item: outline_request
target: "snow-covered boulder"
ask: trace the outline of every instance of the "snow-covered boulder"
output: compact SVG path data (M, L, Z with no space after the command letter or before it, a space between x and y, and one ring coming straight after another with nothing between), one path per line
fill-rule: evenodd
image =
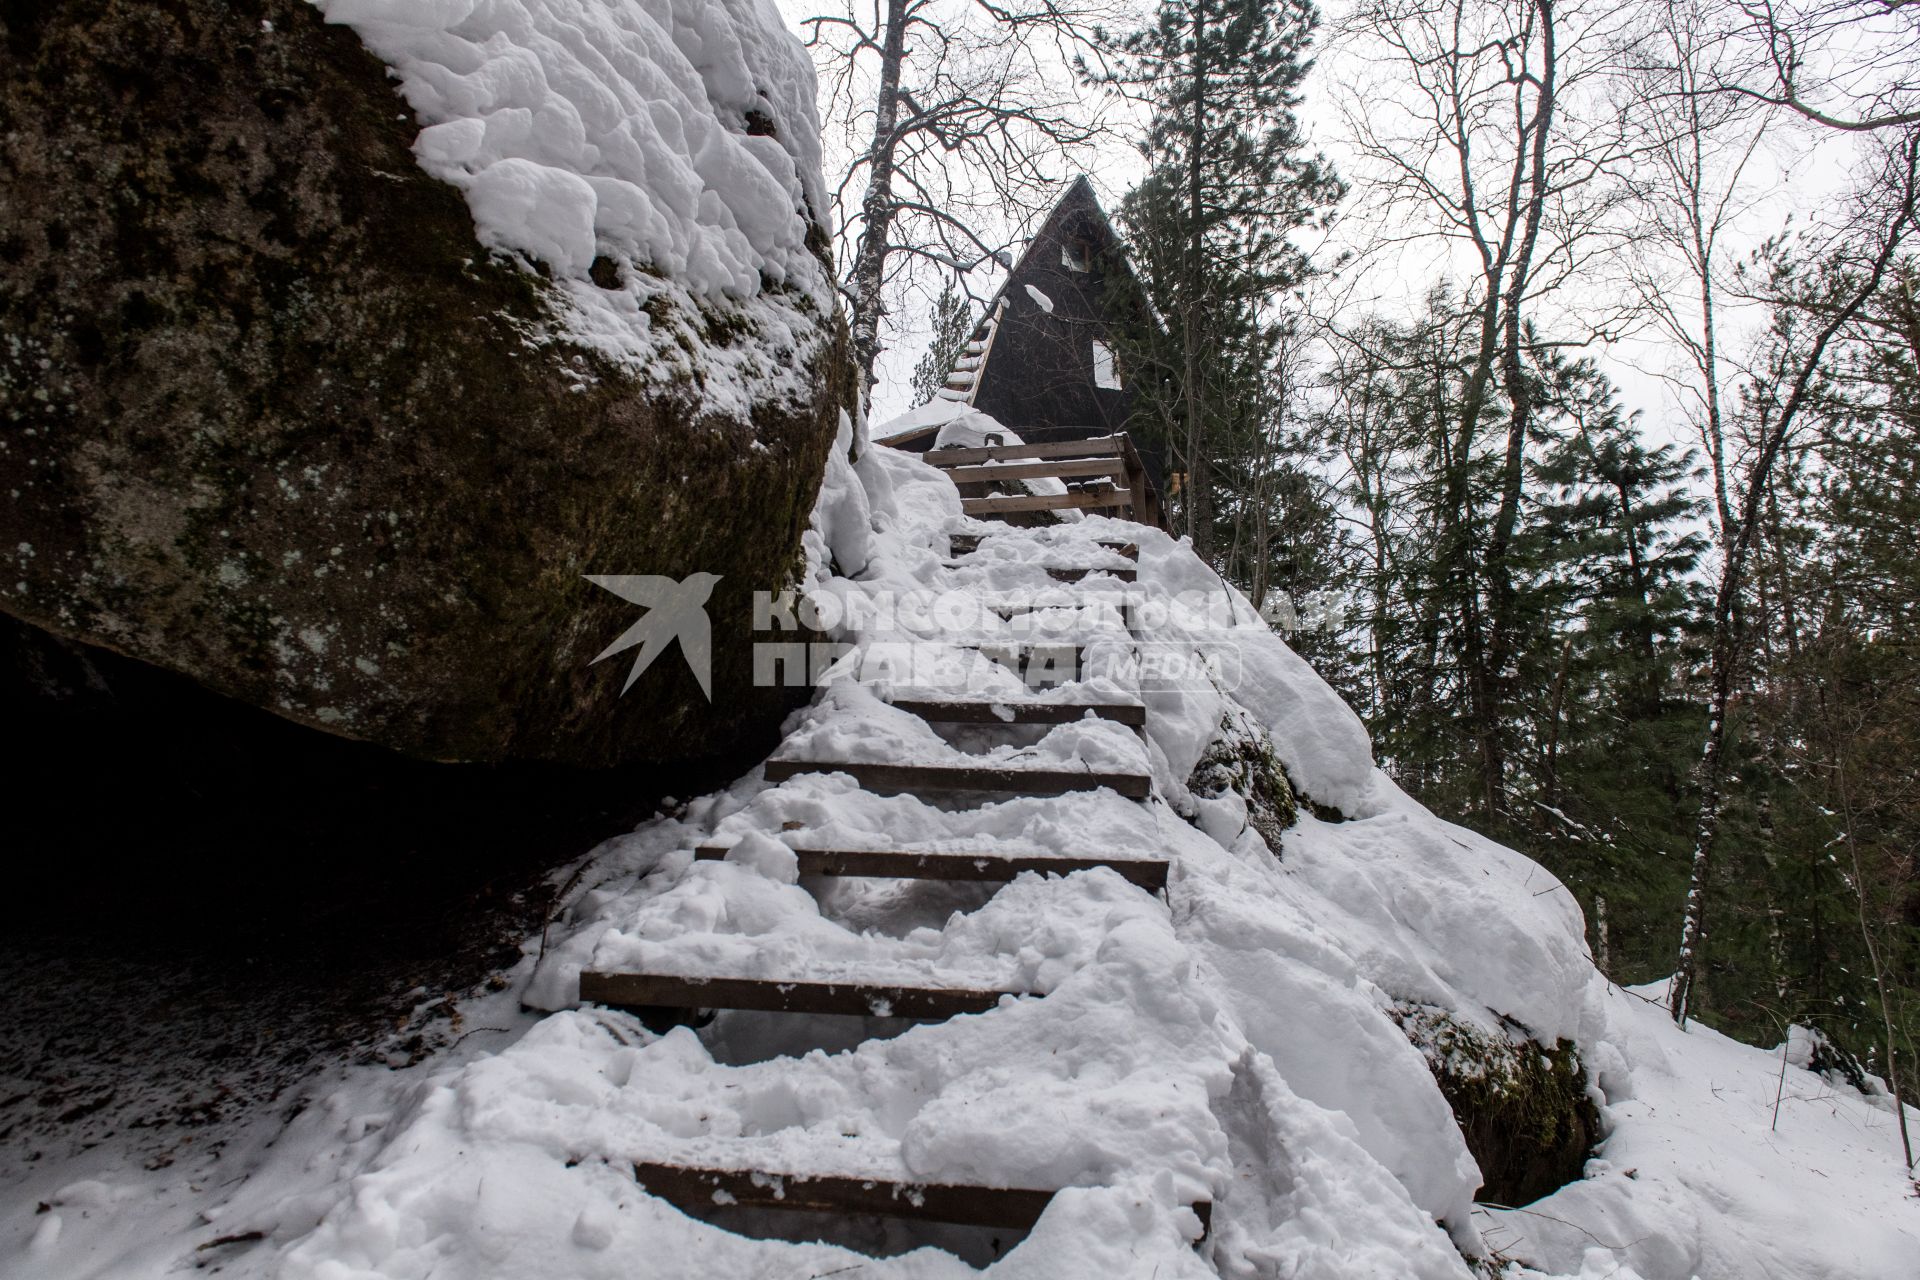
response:
M291 719L433 759L550 759L585 764L713 752L777 718L776 692L751 688L749 593L788 579L848 390L825 250L814 81L809 60L767 0L215 0L106 0L10 13L0 88L0 298L7 341L0 348L2 610L56 635L114 649ZM710 704L680 663L662 663L623 698L620 663L589 664L638 614L583 574L691 574L722 575L712 599L715 697Z

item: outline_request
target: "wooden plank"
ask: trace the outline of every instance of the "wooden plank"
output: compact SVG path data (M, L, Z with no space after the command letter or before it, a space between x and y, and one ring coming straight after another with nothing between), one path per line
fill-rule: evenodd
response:
M1019 1231L1031 1230L1056 1193L1026 1188L996 1188L975 1184L920 1183L873 1178L672 1165L658 1162L634 1162L635 1178L643 1190L697 1217L728 1206L824 1213L851 1216L870 1215ZM1203 1199L1190 1205L1201 1225L1202 1241L1211 1233L1212 1203Z
M765 762L765 778L774 783L809 773L847 773L869 790L917 794L924 791L992 791L1034 796L1052 796L1108 787L1131 799L1146 799L1152 779L1146 774L1087 770L846 762L775 759Z
M1099 566L1076 567L1054 566L1042 566L1053 580L1065 583L1079 582L1095 575L1105 575L1124 582L1136 582L1138 575L1137 569ZM960 563L949 562L943 566L949 568L966 567ZM1001 568L1016 562L1003 562Z
M1127 626L1132 627L1131 615L1136 602L1130 597L1117 593L1070 600L1039 600L1020 602L1001 602L989 604L988 608L997 615L1005 619L1057 610L1090 610L1109 609L1120 611Z
M1066 642L1016 641L986 642L960 646L974 649L1020 678L1031 688L1059 685L1079 678L1085 668L1086 656L1085 648Z
M962 557L975 553L987 535L954 533L949 536L950 554L955 557ZM1096 545L1129 559L1138 560L1138 543L1107 539L1097 541ZM1060 543L1063 547L1072 543Z
M1137 569L1093 567L1080 568L1048 567L1047 572L1054 580L1065 582L1078 582L1094 575L1107 575L1124 582L1136 582L1138 573Z
M1135 479L1129 479L1129 486L1140 494L1140 500L1134 513L1134 519L1167 530L1162 494L1152 487L1143 462L1129 434L1121 433L1119 437L1122 456Z
M1124 484L1130 471L1122 457L1111 457L954 467L948 469L949 478L956 484L987 483L1041 478L1072 479L1091 477L1112 477L1117 484Z
M1001 661L999 654L1030 650L1029 656L1039 656L1042 650L1051 661L1065 662L1070 654L1074 665L1080 665L1085 655L1084 648L1069 641L1008 639L1004 640L983 640L959 644L955 647L978 650L994 661Z
M1111 435L1074 441L1037 442L1011 445L933 449L922 455L927 462L942 468L1005 461L1044 459L1107 457L1121 457L1122 436Z
M1166 887L1169 863L1159 859L1105 859L1097 857L1053 855L1016 855L956 851L795 849L801 875L811 875L988 882L1006 882L1025 872L1064 875L1100 867L1110 868L1123 878L1153 893ZM728 846L702 845L694 851L698 860L721 860L729 851Z
M1137 704L1077 704L1012 701L895 699L891 705L931 721L1015 725L1058 724L1078 721L1089 711L1099 718L1134 727L1145 725L1145 707ZM1012 713L1003 716L1002 710Z
M726 1009L771 1012L938 1019L992 1010L1004 995L1023 995L1027 992L937 987L917 987L722 977L695 980L681 975L628 972L582 971L578 996L582 1002L639 1010L672 1009Z
M1053 495L1032 495L962 498L963 515L974 516L1064 510L1130 508L1133 500L1132 490L1117 488L1105 493L1075 492Z
M1031 1229L1055 1193L1045 1190L998 1188L964 1184L908 1183L879 1179L687 1167L653 1163L635 1163L635 1176L645 1191L697 1215L723 1204L850 1215L873 1215L1015 1230Z

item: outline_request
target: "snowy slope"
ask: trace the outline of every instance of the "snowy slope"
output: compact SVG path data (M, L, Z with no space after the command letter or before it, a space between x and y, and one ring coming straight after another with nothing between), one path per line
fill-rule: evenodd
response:
M461 189L473 215L479 245L517 258L546 276L556 324L549 337L588 348L652 380L697 382L705 402L744 420L750 408L799 393L834 308L831 280L808 244L809 230L825 213L813 68L769 0L312 0L329 21L350 25L391 68L422 129L414 148L423 170ZM596 257L606 259L600 284L591 275Z
M1700 1028L1682 1033L1638 995L1610 988L1590 966L1572 897L1534 863L1426 813L1373 768L1365 733L1344 706L1185 546L1156 531L1099 518L1034 532L964 521L949 481L914 458L874 447L853 464L836 450L809 544L814 595L866 606L839 633L854 648L789 724L778 756L942 762L998 751L1014 766L1126 768L1151 774L1156 798L1140 804L1103 791L953 809L861 792L846 775L816 774L771 786L758 770L597 850L548 938L531 940L510 993L477 1000L469 1020L508 1029L409 1073L343 1073L286 1127L263 1118L224 1167L141 1173L100 1152L32 1176L0 1225L0 1272L27 1276L156 1275L217 1237L263 1236L217 1247L227 1274L297 1277L961 1277L980 1271L901 1228L862 1227L890 1256L729 1234L642 1193L629 1169L635 1159L1064 1188L1030 1237L997 1259L970 1255L990 1276L1043 1279L1469 1277L1477 1265L1533 1278L1911 1277L1920 1240L1920 1205L1900 1174L1886 1105ZM1030 617L1098 653L1146 643L1181 652L1230 647L1242 660L1230 687L1149 688L1120 661L1046 697L1146 703L1146 738L1103 722L940 735L883 700L920 684L884 662L888 646L924 645L995 700L1037 696L952 642L1010 637L1016 625L980 603L1057 587L1043 566L1104 562L1100 536L1139 543L1138 637L1115 611L1059 609ZM1426 1065L1387 1012L1398 1001L1439 1006L1495 1035L1510 1023L1580 1044L1609 1132L1585 1179L1519 1211L1474 1206L1479 1175ZM573 1007L578 970L628 963L698 974L830 975L993 983L1040 995L941 1023L742 1014L656 1037L625 1014ZM1164 900L1104 869L989 886L796 878L791 840L838 847L935 847L1172 858ZM1236 797L1195 797L1185 783L1222 716L1247 712L1267 727L1294 783L1320 806L1269 848ZM950 563L948 532L992 532L978 554ZM941 602L882 628L879 604ZM1208 1240L1186 1205L1203 1195L1216 1205ZM692 859L707 842L732 846L723 862Z

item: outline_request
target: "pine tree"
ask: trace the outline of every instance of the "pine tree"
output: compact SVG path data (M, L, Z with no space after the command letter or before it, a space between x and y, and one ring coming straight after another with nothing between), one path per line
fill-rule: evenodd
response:
M1271 313L1274 297L1307 276L1311 264L1287 236L1322 217L1344 190L1323 158L1309 152L1295 113L1310 62L1307 53L1319 14L1307 0L1162 0L1152 24L1121 43L1123 69L1112 79L1149 104L1152 115L1141 149L1150 171L1120 211L1145 285L1166 326L1137 337L1134 365L1162 400L1143 407L1158 422L1182 480L1181 503L1186 530L1203 556L1212 558L1217 540L1217 463L1234 452L1266 452L1261 407L1274 403L1267 388L1279 338Z
M1516 541L1520 632L1511 738L1519 746L1514 793L1527 821L1515 837L1574 889L1595 921L1599 900L1607 902L1613 973L1632 982L1658 977L1667 962L1664 925L1684 887L1685 856L1691 832L1690 764L1702 717L1685 679L1688 658L1697 658L1705 601L1695 572L1705 545L1693 526L1701 514L1699 462L1668 444L1649 448L1591 362L1540 361L1542 424L1551 434L1531 472L1536 499Z
M1345 471L1344 498L1363 534L1340 546L1354 557L1366 686L1355 702L1370 722L1381 764L1424 803L1475 823L1547 864L1581 898L1595 924L1606 901L1612 972L1638 981L1658 977L1666 958L1663 924L1683 888L1692 799L1687 783L1701 716L1690 680L1704 608L1694 569L1700 553L1695 460L1673 448L1649 445L1592 362L1560 359L1556 344L1531 331L1523 333L1534 422L1512 551L1513 679L1497 730L1508 754L1509 811L1493 818L1476 812L1482 776L1479 727L1460 712L1470 701L1472 622L1489 597L1477 570L1491 542L1502 491L1504 432L1489 429L1470 453L1458 457L1455 425L1468 389L1475 325L1456 295L1438 290L1414 322L1376 320L1357 326L1321 397L1318 420L1328 450Z
M935 305L932 336L912 375L914 404L918 406L930 402L944 386L971 334L971 310L967 299L956 291L952 282L947 281Z

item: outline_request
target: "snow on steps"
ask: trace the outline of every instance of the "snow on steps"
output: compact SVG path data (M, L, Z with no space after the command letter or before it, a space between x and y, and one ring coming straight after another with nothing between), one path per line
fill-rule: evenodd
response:
M896 696L890 700L892 705L930 722L961 723L1002 723L1010 725L1056 724L1091 716L1134 727L1145 727L1146 708L1141 703L1066 703L1029 700L955 700L904 698Z
M998 767L944 764L898 764L839 760L773 759L764 765L767 780L778 783L807 773L842 773L853 777L866 789L878 792L904 792L923 795L932 792L998 792L1043 796L1106 788L1133 799L1147 799L1151 785L1150 774L1088 769L1050 769L1021 766Z
M817 966L775 976L750 976L733 969L704 968L687 974L684 957L661 957L673 969L582 970L579 979L580 1000L633 1011L655 1033L722 1011L938 1020L996 1010L1006 1000L1044 992L1025 985L960 985L951 970L935 966L936 986L885 981L879 967L845 969L842 980L827 979ZM782 1186L795 1179L808 1190L794 1198L774 1197L783 1209L801 1207L840 1214L913 1212L909 1215L967 1221L1002 1227L1030 1228L1053 1192L1007 1191L995 1184L928 1187L887 1178L810 1177L804 1170L711 1170L655 1162L642 1166L641 1184L690 1209L715 1191L737 1203L742 1187ZM1150 773L926 763L899 764L839 758L812 759L779 756L766 762L764 776L776 784L814 771L852 776L865 790L878 792L1003 791L1038 797L1107 788L1136 800L1148 797ZM1013 700L893 700L892 709L920 718L1015 728L1027 724L1065 725L1093 718L1144 726L1143 704ZM744 861L780 879L798 878L800 851L751 835L720 853L721 861ZM1202 1227L1210 1219L1211 1201L1203 1197L1191 1206ZM973 859L977 879L984 860ZM869 858L866 870L881 869Z
M798 875L807 875L997 882L1011 881L1028 872L1059 876L1103 866L1153 893L1166 887L1169 863L1163 859L1109 854L1093 856L956 849L833 849L793 846ZM725 860L733 845L701 845L694 850L696 860Z
M810 544L810 592L853 599L950 586L1016 590L1063 537L1137 541L1141 590L1155 597L1213 592L1233 616L1174 616L1152 630L1155 643L1239 642L1242 672L1236 688L1149 694L1147 757L1160 799L1143 805L1104 791L960 807L863 792L849 776L813 773L774 785L757 772L601 848L509 999L555 1010L502 1051L457 1058L418 1083L387 1075L296 1123L292 1150L319 1153L318 1176L264 1179L218 1195L216 1232L261 1228L274 1273L290 1279L461 1276L783 1280L838 1272L872 1280L957 1280L982 1273L940 1248L896 1252L919 1237L867 1234L897 1256L729 1234L643 1191L633 1169L649 1161L691 1171L783 1170L869 1182L1059 1189L1017 1248L969 1256L994 1280L1249 1280L1283 1274L1329 1280L1472 1280L1461 1251L1519 1259L1513 1279L1724 1280L1755 1275L1905 1280L1920 1242L1920 1215L1892 1160L1891 1118L1868 1100L1698 1027L1686 1033L1593 973L1571 897L1534 863L1426 812L1375 771L1359 722L1180 542L1105 519L992 539L985 568L943 568L961 511L951 483L921 462L878 448L853 456L851 426L829 469ZM1386 1012L1396 999L1433 1004L1498 1033L1499 1015L1580 1044L1611 1133L1586 1179L1517 1214L1473 1207L1477 1174L1427 1068ZM572 1008L579 971L645 949L717 965L769 954L798 966L913 961L1025 983L1047 995L886 1035L864 1021L835 1041L828 1020L743 1013L654 1037L624 1013ZM1108 855L1174 862L1163 903L1105 867L989 885L838 878L807 885L794 847ZM1227 799L1194 798L1183 786L1224 714L1238 706L1260 720L1297 788L1347 821L1305 816L1270 850ZM1047 646L990 616L962 653L998 696L1033 696L1019 674L991 662ZM790 722L796 734L879 716L886 736L907 733L883 698L851 705L825 697ZM353 1147L326 1138L383 1088L405 1100ZM1116 696L1109 670L1055 693ZM1039 735L1035 751L1062 758L1084 747ZM1191 1207L1214 1202L1206 1243ZM1777 1129L1768 1120L1780 1080L1787 1096ZM1132 642L1117 625L1088 649ZM289 1205L289 1184L316 1188Z
M1039 1004L1054 1005L1062 989L1060 972L1007 975L990 986L977 979L995 961L1031 961L1039 925L1079 935L1065 956L1092 942L1096 955L1126 933L1112 917L1085 931L1070 928L1077 907L1105 898L1090 887L1104 883L1140 890L1106 867L1091 867L1052 881L1021 875L972 912L952 913L936 935L924 925L906 935L921 947L912 959L929 977L922 987L874 979L916 949L866 932L853 947L812 938L800 945L779 926L752 937L680 932L669 949L650 944L617 925L600 939L581 978L581 995L632 1004L740 1010L708 1034L723 1036L750 1010L789 1012L1002 1016L1012 1009L1000 997L1015 992L1048 993ZM766 782L786 787L817 774L851 780L862 795L897 790L923 805L926 792L950 788L1007 790L1034 804L1052 796L1056 807L1089 792L1147 799L1165 754L1112 720L1148 721L1144 692L1087 669L1048 695L947 699L902 696L885 683L852 679L853 662L826 677L813 706L790 722L786 741L762 772ZM1139 537L1033 538L1023 544L1030 554L982 555L982 533L966 547L967 563L939 566L946 580L986 601L983 619L999 618L1004 639L1031 644L1038 619L1074 629L1056 641L1071 645L1076 657L1101 644L1133 643L1128 613L1083 609L1077 592L1039 610L1024 602L1002 607L1007 588L1031 584L1031 573L1077 567L1060 563L1062 550L1078 550L1086 568L1136 573ZM799 851L761 830L749 830L719 857L692 858L679 885L689 885L707 867L716 875L746 867L765 880L798 888ZM963 751L933 734L925 714L958 704L981 727L1019 727L1021 707L1046 731L1038 740ZM680 1162L675 1167L824 1172L836 1158L832 1150L813 1150L812 1164L773 1160L765 1152L717 1166ZM1191 1177L1165 1181L1179 1166L1164 1141L1125 1173L1154 1172L1166 1190ZM982 1186L1050 1185L1020 1173L1016 1152L1011 1164L989 1159ZM1203 1179L1192 1194L1173 1197L1167 1208L1211 1203L1212 1181ZM885 1181L925 1173L868 1165L860 1175ZM1190 1129L1185 1143L1219 1141L1216 1122ZM736 882L726 899L739 911L757 888ZM924 639L990 647L989 638L935 634ZM1125 1145L1131 1129L1101 1125L1107 1144ZM1027 927L996 933L1008 913L1027 915ZM1052 1185L1096 1182L1084 1168ZM1113 719L1088 713L1095 707L1127 708ZM844 977L838 989L821 984L828 970ZM857 1043L855 1054L897 1040ZM982 936L1000 938L998 951L979 945ZM1165 825L1158 801L1150 832ZM655 1151L646 1159L674 1164ZM787 1038L793 1052L806 1042Z

